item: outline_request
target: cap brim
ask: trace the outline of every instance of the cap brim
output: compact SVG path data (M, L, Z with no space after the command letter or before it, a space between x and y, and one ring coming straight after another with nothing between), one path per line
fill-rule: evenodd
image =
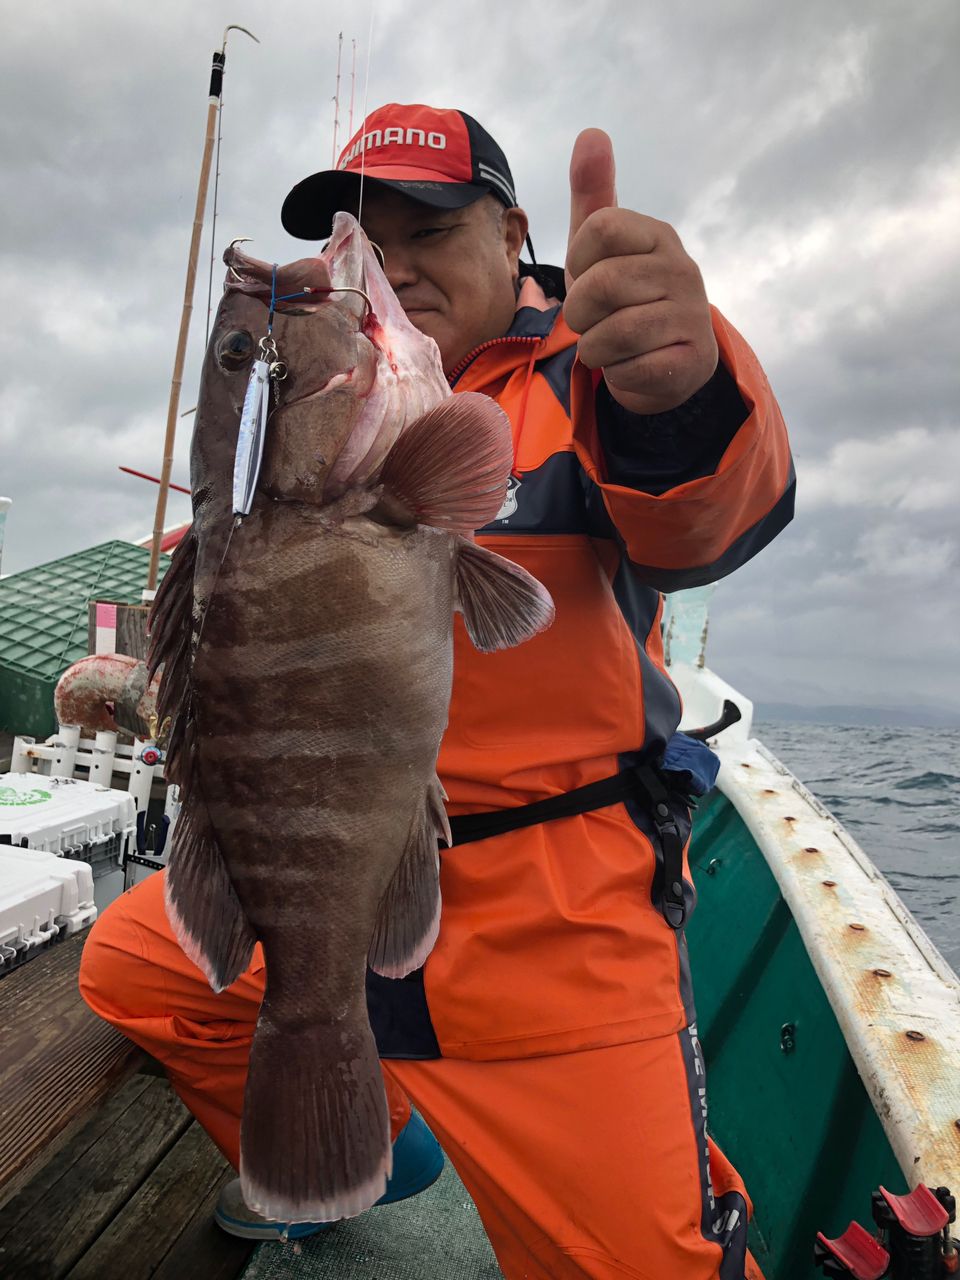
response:
M359 173L331 170L314 174L297 184L287 195L281 210L281 221L285 230L294 237L310 240L324 239L331 234L334 216L339 210L355 207L359 197L360 177ZM440 209L462 208L491 193L488 187L477 184L430 181L418 178L399 179L381 175L396 171L386 168L365 170L364 181L376 187L396 190L420 203Z

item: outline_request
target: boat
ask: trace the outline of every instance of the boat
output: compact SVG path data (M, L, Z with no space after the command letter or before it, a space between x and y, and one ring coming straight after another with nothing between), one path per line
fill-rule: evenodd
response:
M811 1280L815 1245L823 1261L833 1263L853 1246L891 1253L899 1226L890 1220L878 1241L873 1218L897 1211L909 1217L908 1192L960 1187L960 982L893 889L846 829L752 732L753 703L705 666L709 588L668 597L664 626L667 663L684 701L681 730L707 730L707 741L721 761L717 784L696 809L689 859L698 902L686 931L698 1010L698 1031L708 1068L709 1130L741 1171L754 1203L750 1245L768 1280ZM102 778L105 751L136 793L138 811L160 796L169 815L177 809L162 784L162 760L149 756L149 778L135 764L150 742L119 749L104 740L81 740L76 730L62 725L45 744L14 738L13 771ZM100 910L126 885L164 865L143 843L127 837L112 866L98 868L93 892ZM324 1274L337 1275L339 1250L355 1252L367 1229L386 1248L382 1221L374 1213L343 1230L302 1243L327 1259ZM829 1275L889 1275L897 1280L921 1280L926 1271L876 1269L836 1270ZM477 1263L491 1257L476 1222L460 1241ZM432 1206L434 1214L463 1202L464 1191L455 1181ZM430 1218L429 1192L405 1212ZM409 1273L384 1266L376 1273L384 1279ZM848 1224L862 1223L867 1246Z
M924 1187L960 1188L960 981L883 875L838 819L752 733L753 705L705 666L708 588L670 598L665 636L670 672L685 702L681 730L716 723L731 704L741 717L709 740L721 763L716 786L695 813L689 859L699 901L687 929L700 1035L707 1065L710 1129L741 1171L754 1202L750 1247L769 1280L808 1280L817 1234L838 1239L853 1221L875 1226L873 1193L881 1186L896 1196Z

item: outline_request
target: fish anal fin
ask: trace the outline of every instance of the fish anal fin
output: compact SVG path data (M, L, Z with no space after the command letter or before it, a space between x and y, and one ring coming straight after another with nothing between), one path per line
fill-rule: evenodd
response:
M387 503L392 503L394 517L404 524L403 513L409 513L411 521L457 532L471 532L492 520L502 507L512 463L512 447L509 420L496 402L481 393L466 392L450 396L408 426L393 446L378 477Z
M549 593L540 582L519 565L465 538L458 542L457 585L458 606L463 615L468 635L478 650L489 652L517 645L541 632L554 620L554 605Z
M388 978L402 978L422 965L432 950L438 934L441 909L439 879L438 840L442 839L449 845L451 841L450 829L443 803L445 796L439 780L435 776L428 788L422 805L414 821L406 849L382 901L369 951L369 964L374 971Z
M231 882L221 853L211 832L204 805L191 797L185 801L174 830L169 864L165 872L165 907L177 941L185 953L206 976L212 988L218 992L232 984L249 965L256 938Z

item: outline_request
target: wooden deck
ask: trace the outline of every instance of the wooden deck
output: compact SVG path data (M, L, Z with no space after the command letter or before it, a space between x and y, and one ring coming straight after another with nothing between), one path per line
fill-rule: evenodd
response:
M231 1280L241 1274L255 1244L227 1237L213 1223L212 1212L221 1185L234 1174L163 1078L138 1073L118 1088L71 1138L0 1209L0 1276L7 1280L188 1280Z
M4 1051L0 1059L0 1276L5 1280L127 1280L203 1278L227 1280L241 1273L254 1246L226 1236L212 1223L211 1212L221 1185L232 1175L227 1164L160 1075L142 1073L147 1060L132 1044L85 1008L77 989L77 970L84 937L76 934L0 979L0 1032Z
M440 1180L421 1195L376 1210L302 1242L258 1245L223 1234L211 1217L220 1189L234 1173L170 1088L159 1067L83 1005L76 983L83 936L78 935L58 943L0 979L0 1280L235 1280L423 1280L497 1280L500 1273L474 1206L449 1162Z

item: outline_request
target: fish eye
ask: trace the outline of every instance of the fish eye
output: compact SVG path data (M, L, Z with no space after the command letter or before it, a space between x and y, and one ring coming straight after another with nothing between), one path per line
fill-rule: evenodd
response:
M218 343L216 355L217 361L221 368L227 371L235 371L242 367L249 359L253 353L254 345L252 337L247 331L230 331Z

